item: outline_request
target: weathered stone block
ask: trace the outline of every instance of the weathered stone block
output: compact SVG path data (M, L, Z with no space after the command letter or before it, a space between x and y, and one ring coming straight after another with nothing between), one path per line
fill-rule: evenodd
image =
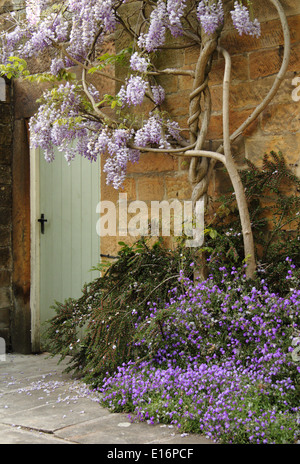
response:
M192 188L188 180L188 176L185 172L183 175L178 175L177 176L175 172L173 175L165 177L166 190L166 194L168 199L176 199L190 201L192 193Z
M136 163L129 163L127 167L127 173L149 173L158 172L173 171L176 167L176 161L175 157L167 154L161 153L152 153L151 152L147 153L141 154L140 160Z
M8 308L1 308L0 311L0 330L3 329L8 329L10 326L10 309Z
M11 205L12 202L11 187L10 185L2 185L4 184L0 185L0 204L2 207L6 207Z
M0 246L6 246L11 244L11 232L9 228L6 228L0 227Z
M269 21L277 18L277 14L276 10L273 6L270 1L266 0L260 0L259 2L255 2L254 8L254 12L257 17L262 21ZM300 6L298 0L282 0L281 3L284 9L287 16L296 15L300 13Z
M11 271L5 270L0 270L0 287L9 287L11 284Z
M282 62L283 53L283 49L284 48L280 47L275 49L269 50L264 50L256 51L250 54L249 60L250 74L251 79L255 79L266 76L278 73L280 69ZM289 64L288 71L296 72L300 72L300 44L298 43L296 44L292 44Z
M251 51L277 47L284 43L281 25L279 19L275 19L267 22L262 22L261 27L262 32L260 37L258 38L243 34L241 37L236 29L230 29L224 30L221 39L221 45L232 54L238 54ZM291 40L293 44L300 40L300 15L295 16L288 17L288 22L291 33Z
M184 64L186 65L196 64L199 57L200 47L199 45L195 45L195 46L187 48L185 51L184 56Z
M171 94L166 96L166 98L164 102L164 109L172 115L175 119L179 116L185 116L188 114L189 110L189 100L190 90L183 90L175 94Z
M0 205L0 226L4 226L7 227L11 226L11 223L12 213L10 208L2 208L1 202Z
M9 247L0 247L0 269L11 269L12 264L11 251Z
M138 199L145 202L149 201L162 200L164 197L165 190L164 185L164 181L163 177L152 177L142 177L137 179L138 190Z
M0 127L0 145L2 145L4 147L10 147L12 143L12 128L9 126L8 125Z
M208 131L207 138L212 140L217 139L223 139L223 115L213 115L211 118ZM238 110L230 111L229 115L230 127L230 134L236 131L247 119L251 114L253 110ZM244 135L252 135L258 128L259 124L257 119L252 122L244 132Z
M20 79L15 79L14 82L14 88L13 88L15 104L14 106L16 119L26 118L30 117L34 115L38 108L38 103L36 103L36 100L41 97L42 92L47 89L48 85L47 83L39 84L32 84L31 82Z
M155 64L158 69L173 68L179 68L183 66L184 64L184 53L177 52L179 51L175 49L164 49L166 50L161 50L157 53L156 62Z
M11 304L11 292L10 288L0 288L0 312L1 314L1 309L4 308L9 307Z
M232 61L231 78L232 81L245 81L249 79L249 62L247 53L240 55L236 55L232 57ZM225 66L225 62L224 58L220 57L217 59L213 60L212 67L209 77L209 84L212 85L223 84Z
M289 164L297 164L299 160L300 133L294 133L296 134L272 135L268 135L257 137L251 137L247 139L245 143L246 149L246 157L251 161L258 166L261 166L264 154L273 151L278 152L280 150Z
M267 133L290 132L300 132L300 103L294 102L293 101L289 104L269 105L264 111L262 115L262 121L261 126L263 131Z
M230 88L230 96L229 103L231 109L242 109L255 108L266 97L274 82L274 77L266 77L261 79L252 81L233 83ZM292 74L287 74L271 103L291 103L292 97L292 92L294 88L292 84ZM212 103L213 111L221 113L223 106L223 90L221 85L217 85L211 87Z
M106 201L110 201L116 204L119 198L119 193L127 193L127 201L136 200L136 182L134 178L128 177L124 180L123 186L118 191L111 185L107 185L105 181L105 172L101 179L101 198Z
M9 165L11 164L12 154L11 147L1 146L0 144L0 165Z
M12 181L12 177L11 170L10 166L4 165L0 165L0 184L11 184Z
M0 126L2 127L5 125L10 125L12 122L12 117L11 106L2 102L0 104Z
M157 82L161 85L162 85L165 90L165 93L168 94L172 93L177 92L178 88L178 77L173 75L169 75L165 74L167 75L162 75L157 78Z

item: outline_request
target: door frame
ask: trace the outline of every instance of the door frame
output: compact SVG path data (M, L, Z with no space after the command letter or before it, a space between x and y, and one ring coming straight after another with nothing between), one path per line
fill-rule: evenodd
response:
M30 258L31 272L30 307L31 311L31 348L33 353L38 353L40 350L40 271L40 226L37 220L40 213L40 152L39 148L30 148L30 226L31 248L31 256Z

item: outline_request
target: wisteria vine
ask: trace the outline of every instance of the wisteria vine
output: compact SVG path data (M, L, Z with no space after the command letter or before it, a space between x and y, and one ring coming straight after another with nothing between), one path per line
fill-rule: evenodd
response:
M171 150L181 139L179 127L172 131L176 123L168 118L168 125L162 114L162 106L165 96L165 91L150 72L155 70L151 60L151 54L165 44L167 31L174 37L188 35L196 41L201 42L201 28L207 35L212 35L224 25L224 8L222 0L204 0L188 5L186 0L159 0L142 23L139 31L127 25L134 39L134 45L129 64L130 70L128 79L124 82L116 96L124 110L131 106L141 106L146 99L152 100L153 108L149 113L144 115L142 127L129 127L121 110L117 123L111 121L105 111L97 110L98 99L91 110L90 105L93 92L80 94L80 82L73 85L60 83L56 92L44 92L44 102L31 122L32 146L43 148L47 162L53 160L55 147L64 154L69 163L77 154L94 160L107 150L110 158L105 166L108 182L119 188L124 180L128 161L138 161L140 150L131 147L136 143L140 148L147 146ZM2 64L7 64L11 55L27 59L52 48L50 72L59 79L63 71L71 66L80 64L88 68L94 64L91 57L96 57L108 36L116 30L117 24L125 24L120 9L127 1L105 0L65 0L54 4L48 0L27 0L23 17L12 13L8 23L8 29L1 35L2 47L0 53ZM249 8L240 1L235 1L231 14L233 24L240 34L260 35L260 27L257 19L251 19ZM192 22L187 20L193 17L197 18L199 28L191 27ZM147 0L141 2L141 10L144 16ZM93 112L93 117L86 116L87 110ZM74 142L70 148L70 141Z

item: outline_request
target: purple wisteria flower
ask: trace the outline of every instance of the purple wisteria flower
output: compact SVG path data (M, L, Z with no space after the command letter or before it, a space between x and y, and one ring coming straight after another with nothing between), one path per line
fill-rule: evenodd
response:
M161 85L157 85L155 86L151 86L152 93L154 101L156 105L161 105L165 98L165 93L164 89Z
M251 20L249 11L247 7L242 5L239 1L235 1L234 5L234 9L231 13L232 18L234 26L238 31L240 35L245 34L257 37L258 38L261 34L261 29L259 21L257 19Z
M180 128L178 123L174 121L169 120L163 120L163 118L157 114L155 114L150 116L146 122L141 129L137 130L135 134L134 141L135 146L140 147L145 147L148 145L156 145L160 148L167 149L171 147L170 138L173 138L175 140L180 140Z
M162 138L162 119L156 115L150 117L141 129L136 132L134 140L134 144L137 146L144 147L148 145L155 144L160 145Z
M50 71L53 75L57 75L61 70L65 68L65 64L63 59L61 58L54 58L51 63Z
M68 25L66 20L62 17L54 14L51 14L38 24L38 26L32 29L30 34L24 31L24 35L28 40L24 45L20 45L19 51L23 56L27 57L34 56L38 52L42 51L53 44L53 42L62 41L67 40L68 32Z
M15 52L18 47L19 44L23 39L26 35L25 31L22 27L18 25L13 31L6 33L6 35L5 36L1 38L1 48L0 57L1 61L3 64L8 62L9 57L16 54Z
M168 28L172 34L175 37L182 34L182 28L181 19L184 13L184 11L186 7L186 0L167 0L167 6L166 4L168 19Z
M72 58L82 61L96 38L97 43L101 42L105 34L112 32L116 25L116 19L114 9L114 0L83 0L79 1L73 0L66 0L64 9L53 14L50 10L46 16L42 14L46 7L52 3L47 0L26 0L26 14L27 24L23 31L23 36L26 40L25 44L16 50L25 57L33 56L37 52L42 51L56 43L68 43L67 51ZM69 67L75 63L71 58L65 62ZM68 18L65 14L66 10L70 14Z
M88 91L96 103L100 101L100 93L96 87L92 84L89 84L88 87Z
M131 56L130 61L130 68L135 71L142 72L140 73L145 73L150 63L148 59L142 56L137 52L136 52Z
M31 118L30 122L31 136L31 147L41 147L44 151L45 159L50 162L54 159L54 146L62 153L67 153L66 157L69 162L77 152L76 148L71 146L71 142L79 139L88 137L89 130L85 126L84 121L74 125L74 119L77 117L80 110L81 100L78 90L75 85L68 83L62 84L55 90L56 102L53 102L51 91L46 91L43 96L45 102L39 108L35 116ZM80 153L89 158L89 152L86 150ZM68 123L72 121L72 126ZM93 126L90 122L89 127Z
M40 19L42 11L47 5L49 2L46 0L26 0L26 9L25 7L27 22L28 20L29 25L37 25Z
M139 37L138 42L138 46L141 48L145 48L149 52L155 51L159 46L163 45L165 41L166 25L168 18L167 14L166 5L163 0L159 0L155 9L151 12L149 29L147 33L142 33Z
M138 161L140 155L139 151L128 147L128 142L132 136L132 132L124 129L116 129L106 141L106 150L110 156L106 161L103 170L106 174L106 184L112 184L115 189L119 189L122 185L126 176L127 164L130 162L134 163Z
M197 10L197 16L200 23L204 30L208 34L213 34L224 21L224 13L222 0L219 0L213 3L209 0L200 0Z
M124 105L126 104L130 106L131 105L137 106L142 104L144 99L145 94L148 86L148 83L139 76L131 75L128 80L125 86L122 86L118 94L118 96Z

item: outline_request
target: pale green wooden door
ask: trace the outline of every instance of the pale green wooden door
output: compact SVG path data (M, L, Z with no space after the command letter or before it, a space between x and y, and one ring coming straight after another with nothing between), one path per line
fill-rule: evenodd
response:
M80 296L84 283L89 282L95 278L99 273L90 271L92 267L98 264L100 260L100 238L95 230L97 221L96 208L100 198L100 173L99 162L93 163L82 157L77 157L69 166L61 153L56 153L55 159L51 164L44 161L42 153L40 161L40 212L47 221L44 225L44 234L40 229L40 318L41 324L55 315L55 311L51 307L55 301L61 302L70 297L76 298Z

